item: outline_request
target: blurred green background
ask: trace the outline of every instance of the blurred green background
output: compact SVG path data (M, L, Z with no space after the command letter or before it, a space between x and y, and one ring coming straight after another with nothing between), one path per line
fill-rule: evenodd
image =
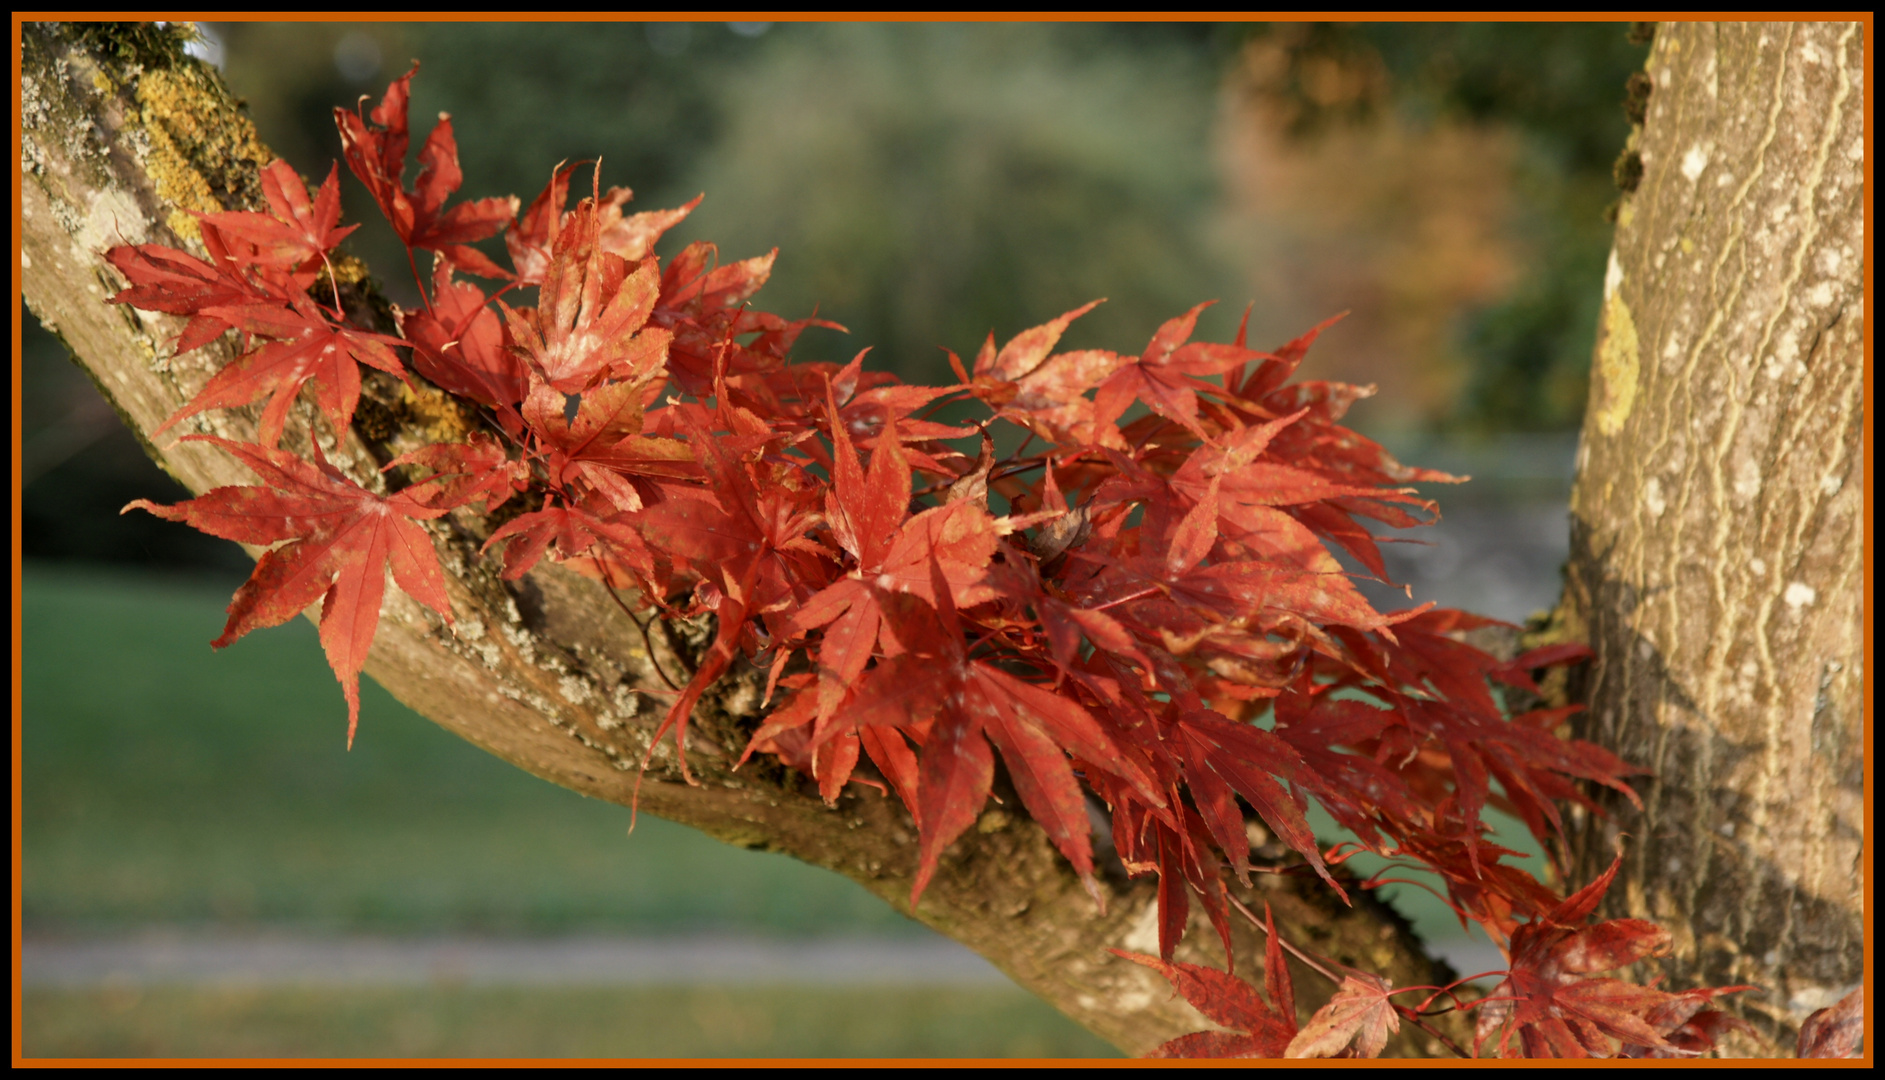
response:
M1394 444L1504 461L1515 439L1557 455L1579 420L1614 193L1609 168L1626 135L1622 87L1645 53L1620 24L950 24L210 24L204 44L275 150L316 178L338 154L331 109L380 90L416 56L415 143L441 108L453 113L470 196L537 193L556 161L602 157L603 183L634 186L638 209L708 198L660 250L712 238L727 260L782 249L760 304L791 317L818 311L853 331L808 333L801 355L835 360L872 345L872 363L924 381L946 377L940 345L966 353L1101 295L1109 301L1075 326L1067 345L1136 351L1160 320L1215 297L1200 332L1226 339L1249 302L1255 343L1277 342L1345 307L1355 312L1317 347L1304 376L1379 382L1383 392L1350 414L1357 426ZM229 933L546 935L573 934L927 935L843 879L648 819L627 838L627 813L549 786L447 736L367 685L359 744L344 752L341 701L310 626L298 622L211 653L225 602L250 565L235 547L119 507L134 497L170 501L186 494L151 464L53 338L28 317L24 331L23 910L28 937L110 935L158 927ZM548 990L217 991L29 990L27 1051L50 1054L555 1053L1083 1054L1107 1049L1028 996L1004 989L627 991L575 1000ZM347 176L348 217L370 223L350 243L375 268L404 265L361 189ZM1481 500L1562 509L1563 469L1551 464ZM1424 931L1458 933L1440 907L1406 900ZM388 274L389 291L411 303L410 283Z

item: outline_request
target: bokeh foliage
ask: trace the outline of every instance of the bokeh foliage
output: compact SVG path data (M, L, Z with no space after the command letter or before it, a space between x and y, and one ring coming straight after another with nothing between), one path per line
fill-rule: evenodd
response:
M1531 265L1505 297L1479 310L1463 313L1458 326L1470 373L1451 411L1434 419L1443 427L1490 432L1574 430L1582 419L1604 267L1613 232L1606 209L1616 198L1613 168L1630 129L1624 106L1626 82L1644 65L1651 24L1533 23L1383 23L1267 25L1251 27L1250 39L1277 39L1288 51L1289 63L1279 78L1259 89L1282 104L1294 137L1309 141L1337 126L1377 123L1390 113L1419 127L1454 121L1509 128L1519 134L1523 150L1512 183L1517 187L1516 241L1532 256Z

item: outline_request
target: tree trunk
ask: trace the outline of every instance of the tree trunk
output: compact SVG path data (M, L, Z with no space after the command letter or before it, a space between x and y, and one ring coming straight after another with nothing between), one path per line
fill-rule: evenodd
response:
M22 268L25 300L47 328L57 333L158 463L194 492L253 480L231 457L198 443L151 444L146 436L233 356L226 342L174 359L167 354L181 321L103 302L123 284L101 258L115 244L155 242L201 250L191 212L254 208L260 201L257 171L271 157L211 69L183 55L174 35L132 24L28 24L22 29ZM651 644L597 584L550 566L507 584L479 554L483 522L461 513L430 524L449 582L456 629L391 588L366 670L400 700L459 736L540 777L595 798L628 805L663 702L640 691L659 686L649 649L673 672L705 643L704 625L655 624ZM1127 1052L1140 1053L1175 1035L1211 1026L1152 972L1109 955L1108 946L1156 952L1153 887L1115 873L1104 878L1105 912L1099 914L1043 832L1030 821L993 808L952 848L914 917L975 949L1025 987ZM851 877L906 913L916 855L914 827L900 803L848 792L831 810L796 775L768 762L731 770L760 714L758 673L745 670L723 680L697 710L688 750L699 785L680 783L669 743L658 748L639 792L640 808L741 846L782 852ZM1446 981L1402 920L1363 893L1351 910L1311 876L1266 876L1248 900L1270 903L1293 936L1323 952L1406 985ZM378 467L419 438L449 438L464 420L441 392L370 373L353 432L325 453L360 485L378 488ZM255 410L216 411L182 427L232 438L253 438ZM1188 938L1180 958L1221 964L1215 934L1199 925ZM1239 927L1238 970L1259 967L1262 949L1248 927ZM1406 1028L1389 1053L1435 1053L1439 1044ZM370 313L375 301L368 282L348 302ZM1317 997L1305 973L1305 1012Z
M1640 184L1621 206L1573 501L1574 533L1560 632L1586 634L1597 656L1583 689L1590 707L1579 733L1650 769L1642 814L1617 804L1606 827L1583 835L1579 867L1587 877L1612 859L1621 831L1626 870L1607 900L1610 915L1653 919L1675 934L1674 956L1662 963L1676 987L1748 983L1762 989L1730 1001L1763 1035L1733 1049L1790 1055L1801 1019L1859 984L1863 960L1865 534L1869 436L1864 421L1866 28L1861 24L1663 24L1647 65L1653 84L1646 121L1631 142L1641 161Z

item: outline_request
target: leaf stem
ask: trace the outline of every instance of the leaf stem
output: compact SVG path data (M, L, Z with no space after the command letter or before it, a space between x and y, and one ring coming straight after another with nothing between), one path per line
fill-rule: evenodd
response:
M595 563L603 575L603 583L611 598L637 629L642 639L651 667L657 676L670 691L677 693L681 691L662 668L645 625L638 620L616 591L606 564L599 560Z
M1461 1058L1468 1059L1472 1057L1454 1040L1421 1018L1420 1014L1407 1007L1396 1005L1395 1009L1405 1020L1437 1040Z
M1286 950L1307 966L1339 986L1342 980L1324 967L1315 959L1279 935L1278 942ZM1231 904L1248 920L1261 931L1268 933L1267 927L1243 903L1233 896L1227 896Z
M408 246L406 250L408 257L409 266L414 277L419 294L428 314L436 318L431 299L426 290L423 279L417 267L416 257L412 248Z
M1093 611L1100 611L1152 595L1160 591L1158 587L1154 585L1089 609Z

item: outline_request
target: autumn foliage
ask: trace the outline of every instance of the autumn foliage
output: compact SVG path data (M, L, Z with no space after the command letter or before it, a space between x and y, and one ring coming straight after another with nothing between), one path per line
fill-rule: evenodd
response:
M341 306L332 253L342 238L337 171L314 192L281 161L262 174L268 211L201 215L202 255L149 244L107 254L129 284L113 301L187 317L179 352L235 333L240 353L159 430L207 411L262 404L256 444L210 439L252 469L260 485L218 489L176 506L132 505L268 551L233 601L218 647L321 602L321 639L357 725L359 676L378 622L388 568L399 588L450 621L446 583L424 522L452 513L483 529L509 580L549 559L599 579L628 602L669 617L713 616L714 633L654 735L672 738L684 776L689 717L705 690L738 664L764 668L770 711L744 753L770 755L810 777L828 803L855 781L895 791L918 826L915 906L948 846L982 813L1000 764L1023 806L1090 886L1096 870L1088 799L1111 808L1111 847L1130 873L1157 875L1161 958L1139 957L1225 1029L1168 1043L1176 1056L1369 1056L1455 988L1404 988L1298 951L1339 988L1301 1027L1277 929L1269 922L1263 993L1229 973L1172 960L1195 903L1229 946L1238 906L1225 881L1286 868L1253 864L1250 813L1340 892L1304 814L1312 798L1369 850L1436 871L1461 919L1478 922L1511 956L1498 991L1477 1003L1477 1052L1532 1055L1697 1054L1732 1020L1706 1006L1717 990L1674 994L1594 975L1658 954L1668 936L1647 922L1588 922L1610 875L1563 899L1488 841L1482 810L1500 807L1543 838L1562 832L1561 803L1598 810L1579 785L1624 786L1633 768L1599 747L1559 736L1567 709L1507 714L1501 689L1534 690L1533 670L1583 657L1580 647L1550 647L1503 662L1462 639L1491 620L1430 606L1388 615L1371 607L1334 551L1385 581L1374 528L1421 525L1435 509L1406 485L1455 478L1405 465L1339 422L1364 388L1294 378L1322 326L1275 350L1192 340L1202 305L1160 326L1138 353L1054 349L1082 308L959 359L955 386L915 387L863 364L788 363L794 340L818 319L789 320L752 307L774 257L722 264L704 242L660 260L655 243L693 208L626 214L627 190L599 188L567 209L572 167L559 167L537 198L453 201L462 181L449 117L425 138L408 188L408 73L367 116L336 110L346 160L407 247L424 303L387 336L350 323ZM483 431L395 458L382 493L361 488L310 447L311 461L278 448L291 421L344 434L361 397L361 365L431 384L477 407ZM939 407L979 404L985 421L940 423ZM993 435L1004 424L1027 433L1017 450L998 458ZM473 245L502 235L508 267Z

